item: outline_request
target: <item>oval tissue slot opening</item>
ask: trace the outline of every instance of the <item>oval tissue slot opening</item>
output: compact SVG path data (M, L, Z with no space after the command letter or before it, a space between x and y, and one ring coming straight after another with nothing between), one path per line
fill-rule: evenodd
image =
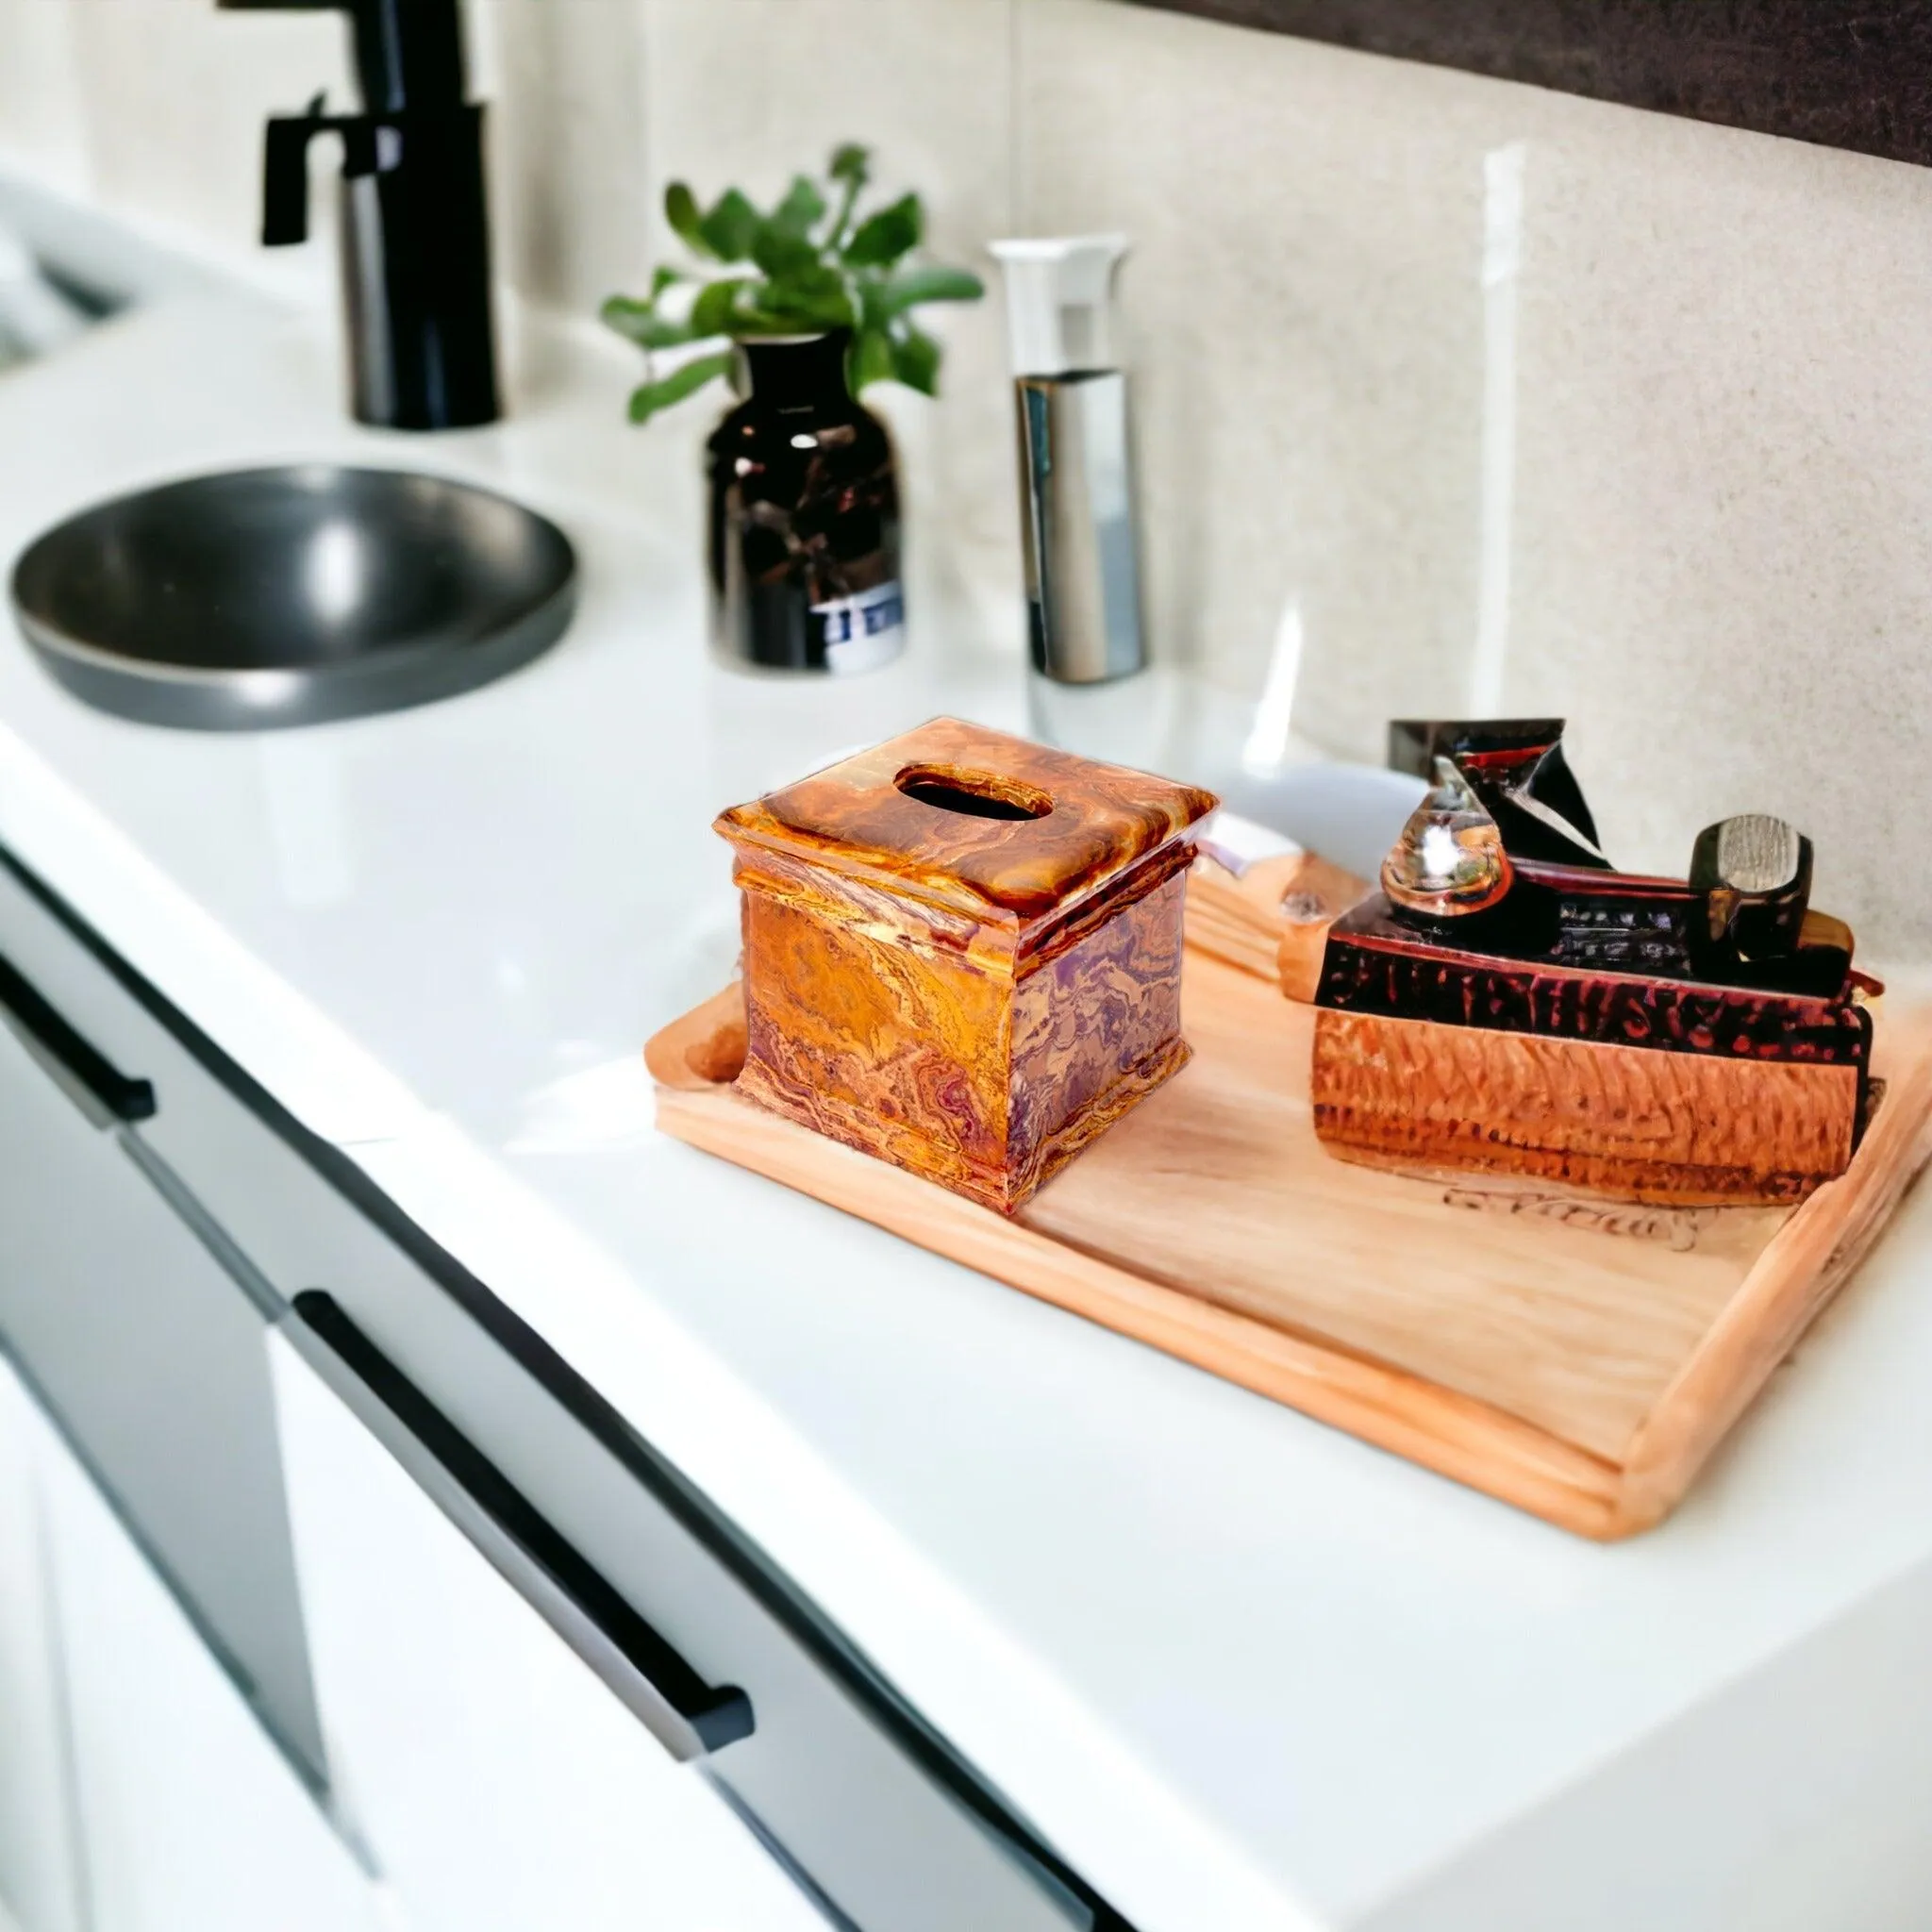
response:
M1024 783L993 773L945 766L914 766L900 772L893 783L903 794L929 807L965 816L1002 821L1026 821L1044 817L1054 809L1051 795Z

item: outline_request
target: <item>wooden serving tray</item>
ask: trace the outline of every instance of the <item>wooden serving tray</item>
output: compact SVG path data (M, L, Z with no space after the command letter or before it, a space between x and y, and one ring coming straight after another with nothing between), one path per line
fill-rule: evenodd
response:
M1557 1192L1535 1184L1379 1172L1332 1159L1315 1141L1307 1094L1313 1011L1240 967L1191 949L1183 975L1184 1022L1194 1061L1101 1138L1011 1220L751 1105L729 1086L743 1057L742 999L735 986L662 1031L646 1047L662 1130L1581 1534L1614 1540L1666 1516L1783 1357L1853 1271L1932 1148L1932 1011L1883 1013L1875 1062L1887 1091L1849 1170L1795 1208L1652 1208Z

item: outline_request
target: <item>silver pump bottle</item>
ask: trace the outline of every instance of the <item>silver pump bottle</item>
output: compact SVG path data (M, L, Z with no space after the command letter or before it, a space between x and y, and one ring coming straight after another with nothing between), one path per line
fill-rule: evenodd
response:
M1124 375L1112 364L1110 317L1112 279L1127 244L1121 235L996 241L991 250L1004 269L1017 406L1025 576L1032 663L1041 676L1065 684L1101 684L1138 672L1146 664L1141 605Z

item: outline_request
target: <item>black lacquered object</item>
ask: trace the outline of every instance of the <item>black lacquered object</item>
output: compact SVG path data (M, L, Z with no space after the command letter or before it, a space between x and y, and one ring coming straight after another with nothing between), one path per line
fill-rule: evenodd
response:
M892 447L885 426L851 394L844 367L850 331L838 329L817 337L750 340L741 345L752 393L728 413L709 441L709 550L715 653L726 663L758 669L847 674L874 668L898 656L904 637L899 511Z
M51 1004L4 956L0 956L0 1015L85 1093L104 1120L130 1124L153 1118L158 1108L151 1081L124 1074Z
M288 1341L492 1566L508 1580L677 1760L693 1760L753 1735L756 1715L746 1692L735 1686L712 1686L696 1671L391 1361L326 1292L301 1291L279 1325Z
M412 429L454 428L489 423L499 414L482 144L483 108L466 101L458 0L216 0L226 8L336 8L349 15L364 112L328 114L320 96L301 114L272 118L265 132L263 243L270 246L301 242L308 235L308 149L317 134L338 135L342 145L341 227L354 414L377 426Z

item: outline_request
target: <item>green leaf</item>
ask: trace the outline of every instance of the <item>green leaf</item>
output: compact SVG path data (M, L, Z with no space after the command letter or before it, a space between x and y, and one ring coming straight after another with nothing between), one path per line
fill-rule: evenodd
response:
M720 280L707 285L700 292L693 305L690 320L691 339L697 340L733 333L736 326L738 303L741 292L754 286L750 279L741 277Z
M660 380L641 385L630 394L629 413L632 423L642 424L657 412L678 402L717 378L729 375L732 358L729 353L720 353L689 360Z
M892 275L878 288L877 302L879 311L887 317L901 314L918 304L936 301L974 301L984 295L984 283L970 272L940 266L931 266L908 270Z
M870 384L892 378L895 373L893 344L882 329L861 328L855 336L847 356L847 378L850 389L856 394Z
M768 277L782 277L817 265L820 255L815 244L804 236L779 225L775 218L761 225L752 249L753 259Z
M826 203L814 183L807 176L801 175L794 177L784 198L773 211L768 225L789 234L802 236L826 213Z
M701 225L702 238L708 250L723 261L733 262L748 258L762 224L756 208L740 190L728 190L703 219Z
M916 328L908 326L904 337L893 343L893 374L897 380L914 390L930 396L938 394L939 371L942 353L939 343Z
M871 330L885 333L890 320L881 304L882 286L876 275L862 273L851 278L857 308L856 328L860 331Z
M648 299L613 295L600 310L606 325L649 352L701 341L852 328L847 373L855 391L891 378L930 395L937 392L941 346L911 324L911 311L924 302L977 300L985 291L978 275L941 266L898 267L924 238L924 215L919 196L909 192L859 223L858 206L871 178L871 152L859 143L843 143L831 153L828 184L797 175L768 215L761 215L741 189L727 189L707 211L683 181L670 184L664 194L665 218L692 253L712 262L755 264L757 275L741 268L699 285L686 321L662 313L660 300L689 274L668 265L654 270ZM641 422L738 367L733 356L721 353L697 358L638 389L630 399L632 419Z
M694 196L689 186L681 181L674 181L665 189L664 212L669 225L693 251L709 257L713 252L704 235L702 218Z
M855 328L857 334L874 333L887 339L890 345L891 320L883 307L883 285L876 273L862 273L853 279L853 287L858 299L858 316Z
M808 330L850 325L858 320L845 277L838 270L826 264L813 262L768 281L755 295L756 306L762 316L770 318L774 328Z
M606 325L647 351L670 347L691 340L690 325L658 315L651 304L622 296L612 296L603 306L599 314Z
M918 196L910 192L897 202L874 213L860 225L843 250L844 258L851 266L885 266L896 261L919 243L923 231L923 209Z
M841 250L848 238L857 203L869 176L869 152L858 144L847 143L834 150L828 169L831 179L842 185L837 210L828 225L824 245L830 251Z

